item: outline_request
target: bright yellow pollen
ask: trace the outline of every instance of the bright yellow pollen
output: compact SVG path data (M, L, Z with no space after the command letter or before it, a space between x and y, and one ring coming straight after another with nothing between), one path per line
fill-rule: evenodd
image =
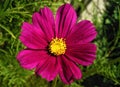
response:
M60 55L64 54L66 50L66 44L64 39L62 38L55 38L50 42L49 47L49 49L50 53L51 53L57 56Z

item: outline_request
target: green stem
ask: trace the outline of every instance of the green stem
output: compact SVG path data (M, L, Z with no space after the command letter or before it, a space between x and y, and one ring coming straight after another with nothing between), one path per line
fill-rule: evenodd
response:
M120 57L117 58L110 61L109 60L109 64L113 64L119 62L120 62Z
M29 14L29 12L16 11L11 11L13 12L8 12L6 13L13 14L18 14L25 15L29 17L31 17L33 16Z
M0 27L4 29L6 31L15 39L16 39L15 35L8 29L4 26L0 24Z
M67 87L67 85L65 83L63 87Z
M53 86L51 87L56 87L57 83L57 76L53 82Z
M0 50L0 51L6 54L8 53L4 50L2 49L1 49Z

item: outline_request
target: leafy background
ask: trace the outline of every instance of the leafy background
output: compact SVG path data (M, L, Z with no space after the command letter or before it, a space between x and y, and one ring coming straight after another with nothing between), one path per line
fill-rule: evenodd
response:
M22 49L24 49L24 47L21 43L18 38L21 30L21 26L22 22L27 21L31 22L31 17L34 12L45 6L49 6L54 13L54 14L59 6L67 2L71 3L75 9L77 13L79 21L81 18L82 20L82 14L87 8L87 6L94 0L0 0L0 87L120 87L120 0L103 0L105 4L105 8L103 13L101 13L99 7L98 9L96 5L93 5L95 12L91 15L90 13L89 16L92 16L92 20L95 25L97 29L98 33L96 40L93 42L98 46L97 51L97 58L94 63L94 64L88 67L86 67L80 66L83 72L83 77L81 80L77 80L73 83L70 85L66 85L62 83L59 79L55 79L55 81L51 82L47 82L46 80L41 78L42 77L35 76L33 71L29 71L24 69L20 67L16 58L17 53ZM98 13L100 13L102 17L98 17ZM54 83L57 82L57 84Z

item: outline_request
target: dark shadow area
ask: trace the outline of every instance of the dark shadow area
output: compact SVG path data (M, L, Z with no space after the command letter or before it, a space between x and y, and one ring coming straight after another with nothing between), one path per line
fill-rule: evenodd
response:
M119 85L114 85L114 82L109 79L102 77L104 76L98 75L97 74L92 76L91 76L85 79L83 83L81 84L85 86L83 87L120 87Z
M120 6L120 1L118 0L108 0L110 1L106 1L110 4L106 4L106 9L105 13L103 17L103 25L102 23L103 27L103 36L107 38L106 39L108 43L107 48L108 46L108 52L111 51L110 54L109 59L114 59L120 56L120 51L119 53L120 49L120 43L117 42L120 42L120 37L119 39L120 33L120 17L119 19L120 14L119 16L120 12L119 14L120 8L119 10ZM109 50L112 46L114 49L110 50Z

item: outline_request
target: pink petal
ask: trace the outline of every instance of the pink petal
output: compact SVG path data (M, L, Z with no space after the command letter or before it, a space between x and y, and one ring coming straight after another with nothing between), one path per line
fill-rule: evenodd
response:
M57 58L53 56L48 55L47 57L48 59L45 64L41 65L41 64L38 65L36 70L36 74L43 76L41 77L47 79L48 81L52 81L57 75L59 72L59 63Z
M34 68L39 64L47 59L45 56L48 55L46 51L42 50L39 51L35 50L26 50L28 49L20 51L18 55L17 54L17 59L22 67L28 69L33 69ZM45 62L44 61L44 63L45 63Z
M76 20L77 18L76 13L73 7L69 4L64 4L66 5L62 5L58 10L56 16L56 36L59 37L66 37L66 34L67 36L73 26L74 25L76 24Z
M29 48L36 49L44 49L47 45L48 44L46 40L45 41L45 36L41 30L35 26L26 22L24 22L22 26L22 31L20 37L19 37L22 43Z
M73 82L74 79L80 79L82 76L82 74L79 68L76 64L69 60L64 56L60 57L62 58L59 58L61 67L60 66L61 70L60 68L60 73L59 74L62 81L66 84L71 84L69 83Z
M95 38L97 34L95 27L91 22L87 20L84 20L80 22L73 27L71 32L67 39L66 39L68 43L84 43L91 42L94 38L95 40Z
M68 45L67 48L66 54L67 58L68 58L73 61L77 63L82 65L87 66L92 64L96 57L96 45L91 43L88 43L84 44L77 44L73 45L75 44L71 45Z
M39 12L35 12L32 17L33 24L37 26L38 27L40 27L45 34L49 42L54 36L55 32L55 28L54 17L51 11L48 7L44 7L42 10L41 8Z

